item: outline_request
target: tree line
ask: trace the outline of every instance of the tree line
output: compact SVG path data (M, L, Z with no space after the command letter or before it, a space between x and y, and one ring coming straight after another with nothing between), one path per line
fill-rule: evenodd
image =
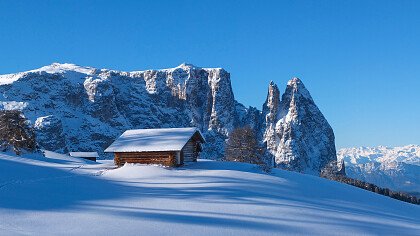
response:
M420 198L418 198L414 196L404 192L398 191L394 191L387 188L383 188L371 183L351 178L344 175L332 175L326 174L321 173L321 177L322 177L339 182L347 184L379 194L393 198L402 201L414 204L416 204L420 205Z

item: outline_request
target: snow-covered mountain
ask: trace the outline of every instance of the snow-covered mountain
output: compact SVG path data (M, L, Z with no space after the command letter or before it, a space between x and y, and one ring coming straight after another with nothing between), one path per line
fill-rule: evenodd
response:
M276 84L270 83L269 88L268 96L263 108L266 120L266 124L265 139L267 143L268 150L274 155L276 164L283 168L306 173L313 173L318 174L320 170L332 161L336 161L335 137L332 129L323 115L315 104L309 92L305 87L301 80L297 78L294 78L288 82L285 93L282 95L281 102L279 99L279 92Z
M401 147L387 147L383 146L373 147L345 148L339 150L336 157L340 160L344 159L345 164L346 174L350 177L373 183L379 186L397 190L409 192L414 194L420 196L420 145L408 145Z
M249 125L255 130L262 143L266 143L268 152L273 158L278 166L292 170L313 174L317 174L328 162L336 160L334 138L332 129L313 101L308 91L300 80L296 78L289 81L285 93L280 97L280 93L274 82L270 83L267 99L262 112L252 107L247 108L235 100L231 85L230 74L222 68L203 68L188 64L183 64L177 67L168 69L127 72L79 66L72 64L63 64L55 63L35 70L0 76L0 109L20 109L35 126L39 145L48 150L63 152L72 151L96 151L101 152L118 136L127 129L136 128L150 128L196 126L203 132L207 140L202 157L216 159L222 157L224 143L230 131L239 126Z

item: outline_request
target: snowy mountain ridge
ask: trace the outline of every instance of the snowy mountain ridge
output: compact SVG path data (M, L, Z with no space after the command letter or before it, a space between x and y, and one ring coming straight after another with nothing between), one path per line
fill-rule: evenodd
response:
M343 148L338 151L338 155L340 158L344 158L347 164L362 164L374 161L384 163L388 163L396 161L420 166L420 145L409 145L398 147L389 147L385 146L369 147L363 147Z
M376 184L380 186L402 191L411 192L420 195L420 145L407 145L400 147L388 147L384 146L372 147L345 148L341 149L337 152L338 161L344 159L347 175L353 178L359 179Z
M42 73L55 74L59 73L61 74L65 74L69 72L73 72L83 74L89 75L93 75L96 69L95 68L79 66L74 64L68 63L52 63L51 65L45 66L38 69L31 70L24 72L14 73L10 74L0 75L0 85L3 85L10 84L20 79L29 74L33 73L37 73L42 74Z
M128 72L79 66L74 64L54 63L36 70L0 76L0 109L19 109L35 126L39 144L42 148L59 152L78 151L96 151L101 152L117 137L126 130L135 128L198 127L208 141L204 147L203 158L217 159L223 156L225 142L230 131L240 126L250 126L255 130L261 143L267 147L267 159L273 159L276 165L286 169L317 175L326 164L336 160L334 137L332 129L317 107L300 79L294 78L288 82L285 92L282 96L274 82L270 83L266 102L261 111L252 107L247 108L235 100L230 78L230 73L222 68L203 68L184 63L174 68Z

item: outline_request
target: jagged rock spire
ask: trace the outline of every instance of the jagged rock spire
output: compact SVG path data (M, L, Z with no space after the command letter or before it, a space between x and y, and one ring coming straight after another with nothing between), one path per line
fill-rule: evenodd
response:
M276 153L277 147L279 143L279 139L275 132L275 128L276 124L279 119L280 111L281 110L280 103L280 92L276 84L271 80L268 87L268 91L267 95L266 100L263 106L263 115L265 119L265 125L264 140L263 140L266 145L268 152L273 155Z
M321 112L315 104L309 92L299 78L292 78L288 83L285 92L282 96L281 106L282 108L281 117L276 126L276 132L280 140L275 159L277 165L283 168L311 174L319 174L321 169L333 161L336 161L335 139L333 131L331 127Z

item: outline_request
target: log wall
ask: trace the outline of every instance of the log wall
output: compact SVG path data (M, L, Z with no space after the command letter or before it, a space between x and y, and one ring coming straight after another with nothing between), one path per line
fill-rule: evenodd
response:
M182 151L184 157L184 161L187 162L192 162L197 160L196 146L197 145L195 141L191 139L187 143L183 148Z
M121 166L127 163L150 164L159 164L167 166L173 166L182 165L186 162L193 162L197 161L198 155L200 151L200 143L203 141L201 137L197 131L185 145L179 153L180 163L177 163L177 153L173 151L151 152L122 152L114 153L114 162L117 166Z
M176 154L173 152L127 152L125 153L115 153L114 160L115 165L120 166L124 165L126 163L150 164L159 164L167 166L176 166Z

